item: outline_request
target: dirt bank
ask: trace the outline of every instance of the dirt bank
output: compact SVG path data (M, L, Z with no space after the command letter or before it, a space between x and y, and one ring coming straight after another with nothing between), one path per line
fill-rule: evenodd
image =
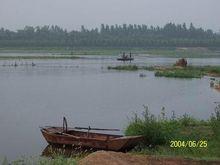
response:
M141 155L137 155L126 153L101 151L97 151L97 152L91 154L86 157L79 162L79 165L189 165L187 164L194 165L207 165L205 164L212 165L219 165L220 163L220 161L215 161L195 160L190 159L174 158L168 158L151 156Z

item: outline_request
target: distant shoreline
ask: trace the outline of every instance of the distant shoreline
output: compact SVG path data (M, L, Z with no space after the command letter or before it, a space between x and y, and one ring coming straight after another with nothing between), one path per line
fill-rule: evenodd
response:
M122 52L126 52L127 53L131 52L134 57L137 55L150 56L155 57L188 58L220 58L220 48L212 48L212 49L204 47L181 47L159 48L123 48L90 48L86 47L78 48L53 47L52 47L3 47L5 48L0 48L0 59L21 59L19 58L26 59L65 59L76 58L77 54L78 56L85 55L103 55L119 56ZM11 56L13 55L8 56L7 53L24 53L24 55L18 56L17 55ZM33 55L31 58L29 55L25 55L29 53L42 53L42 55ZM46 55L43 54L45 53Z

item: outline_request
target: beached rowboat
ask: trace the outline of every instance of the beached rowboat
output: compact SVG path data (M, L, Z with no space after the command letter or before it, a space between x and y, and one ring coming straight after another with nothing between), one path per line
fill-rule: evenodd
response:
M79 146L87 148L101 149L105 150L120 151L132 149L136 145L143 140L143 136L127 136L108 134L100 133L90 132L90 130L86 131L80 131L75 129L71 129L66 127L66 129L63 128L65 127L41 127L41 131L44 137L49 144L67 145L74 146Z

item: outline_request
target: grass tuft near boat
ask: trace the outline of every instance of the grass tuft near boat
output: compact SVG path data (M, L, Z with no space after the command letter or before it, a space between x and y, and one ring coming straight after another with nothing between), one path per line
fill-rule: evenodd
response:
M86 127L87 131L80 131L76 129L86 129L82 127L69 128L68 129L67 124L65 117L64 120L63 127L53 127L51 126L41 127L41 131L44 137L49 144L64 145L76 146L80 146L84 148L90 148L106 150L118 151L122 151L129 150L136 146L139 142L143 141L143 136L128 136L109 134L90 132L92 130L103 130L108 131L106 130L113 131L117 129L109 129L89 128L91 127L87 128Z

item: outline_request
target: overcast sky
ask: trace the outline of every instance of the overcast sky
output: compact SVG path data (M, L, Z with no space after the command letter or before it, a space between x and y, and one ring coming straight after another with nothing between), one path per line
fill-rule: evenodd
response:
M220 26L220 0L0 0L0 26L14 30L22 28L26 25L36 26L39 25L58 25L69 30L78 29L81 25L85 25L88 28L95 27L99 27L101 23L108 24L121 24L125 23L130 24L138 24L157 25L161 26L169 22L181 23L186 22L188 25L191 21L197 26L205 28L209 28L219 32Z

